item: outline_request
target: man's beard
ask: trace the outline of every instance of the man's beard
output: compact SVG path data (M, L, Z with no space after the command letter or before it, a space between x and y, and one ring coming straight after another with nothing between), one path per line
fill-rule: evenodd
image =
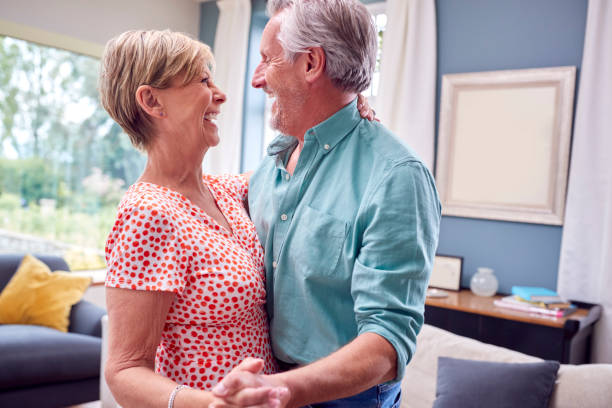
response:
M284 103L280 102L278 97L275 97L275 100L274 104L276 109L271 112L270 121L270 127L284 134L291 135L293 124L300 121L300 108L303 104L305 99L301 94L291 95L291 103L287 103L286 98L288 97L282 98L285 99Z

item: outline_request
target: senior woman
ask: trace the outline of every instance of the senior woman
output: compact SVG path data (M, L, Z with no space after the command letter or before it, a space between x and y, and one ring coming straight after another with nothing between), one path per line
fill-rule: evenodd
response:
M247 191L247 179L242 175L217 177L202 174L202 162L207 150L220 142L215 119L226 97L212 80L213 56L207 46L182 34L168 31L129 31L107 43L103 57L99 85L102 105L129 136L133 144L147 154L147 164L138 181L128 189L119 206L116 221L107 240L106 255L108 267L106 296L109 319L110 344L105 376L113 395L121 406L174 407L205 407L215 400L209 390L227 373L247 357L256 357L242 362L241 369L271 373L276 369L268 338L267 318L263 307L265 302L263 252L243 204ZM263 407L276 405L283 390L268 388L253 394L253 401Z

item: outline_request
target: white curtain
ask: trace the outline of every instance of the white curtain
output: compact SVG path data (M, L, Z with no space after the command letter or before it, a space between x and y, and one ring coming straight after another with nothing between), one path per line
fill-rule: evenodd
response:
M384 38L380 76L381 80L377 101L377 114L383 123L389 128L402 140L412 147L428 167L432 171L434 155L436 79L436 17L434 0L387 0L386 13L388 17Z
M563 233L558 282L558 292L567 298L602 304L605 312L595 329L592 362L612 363L612 72L612 2L605 0L589 0L586 33L575 122L565 221Z
M251 0L218 0L219 16L215 37L214 52L217 67L213 79L220 88L227 96L227 101L221 107L221 112L217 122L219 129L220 142L218 146L210 150L207 154L204 161L204 171L215 174L228 173L236 173L240 172L242 136L242 119L245 79L251 12Z

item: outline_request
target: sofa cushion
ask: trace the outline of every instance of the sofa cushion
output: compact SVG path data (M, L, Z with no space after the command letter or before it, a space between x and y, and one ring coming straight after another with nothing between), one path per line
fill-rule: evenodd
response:
M52 273L46 264L30 255L26 255L17 271L0 294L0 324L31 324L47 326L65 332L69 329L69 316L72 305L79 301L92 280L88 277L76 276L67 272L58 272Z
M560 364L554 361L546 361L531 363L505 363L470 360L440 357L438 363L436 398L434 408L456 407L459 401L461 407L469 408L488 407L497 407L547 408Z
M25 254L21 253L22 254L0 254L0 291L4 288L18 268ZM70 270L68 265L62 257L51 255L41 255L35 254L35 257L43 262L52 270L59 270L68 271Z
M0 348L1 352L0 371L0 389L31 386L55 382L63 382L99 377L101 346L101 339L96 337L72 333L64 333L47 327L28 325L0 325Z

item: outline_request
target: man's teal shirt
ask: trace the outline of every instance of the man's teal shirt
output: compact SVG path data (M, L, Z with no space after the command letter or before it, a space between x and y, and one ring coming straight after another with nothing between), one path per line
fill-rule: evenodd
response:
M416 348L416 337L423 323L425 293L438 240L441 207L432 175L412 151L401 143L383 125L360 118L355 100L326 120L305 132L303 148L293 175L286 172L285 163L298 142L296 138L280 135L269 145L267 156L251 178L248 197L250 213L265 251L267 302L273 351L276 357L288 363L306 364L330 354L365 332L377 333L389 341L398 353L398 381Z

